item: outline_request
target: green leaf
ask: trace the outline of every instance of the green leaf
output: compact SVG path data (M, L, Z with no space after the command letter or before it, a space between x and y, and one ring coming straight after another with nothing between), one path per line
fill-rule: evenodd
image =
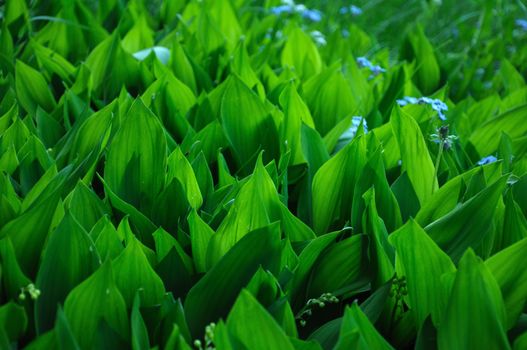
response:
M207 256L208 266L212 266L215 263L237 242L246 234L250 231L269 224L276 221L280 220L286 234L291 241L300 241L312 238L313 234L310 230L290 213L281 203L273 181L264 167L262 161L261 157L259 157L253 174L240 190L229 210L227 215L219 227L216 234L212 236L208 249Z
M496 280L501 290L507 313L507 320L506 325L508 329L512 328L516 323L520 314L524 311L524 306L527 300L527 270L519 268L525 259L525 252L527 248L527 238L525 238L502 250L485 261L485 265L490 271Z
M210 240L213 236L214 232L207 224L197 213L194 209L189 215L188 220L190 231L192 254L196 268L197 272L201 273L207 270L206 266L206 262L207 250Z
M248 291L243 289L238 297L231 310L227 319L227 327L231 336L236 338L241 344L248 349L262 350L267 349L276 349L293 350L294 348L283 331L271 316Z
M156 230L156 226L142 213L136 208L132 205L119 198L105 182L102 178L100 178L103 185L106 193L113 207L123 213L129 216L131 222L138 230L139 235L142 242L151 247L153 247L153 240L151 234L153 232Z
M23 271L30 276L35 276L37 271L38 263L41 253L43 247L52 223L53 217L59 202L59 197L57 191L45 200L29 209L21 215L6 224L0 231L0 237L9 237L17 254L17 258Z
M319 168L313 180L312 188L313 198L313 226L316 233L321 234L327 232L328 229L333 227L335 222L342 224L351 217L351 207L353 195L353 190L366 161L366 146L364 137L360 137L355 139Z
M527 110L527 104L524 104L513 109L507 111L493 118L478 126L470 136L469 142L475 149L478 155L482 157L495 153L498 149L502 132L505 133L513 140L523 137L527 131L527 126L525 125L523 117Z
M134 296L138 290L143 290L141 301L141 306L153 306L160 303L165 292L163 282L153 269L143 250L139 241L133 235L127 239L127 245L118 257L114 260L115 282L121 293L128 307L132 307Z
M317 260L324 250L328 248L335 240L340 233L341 232L335 232L331 233L325 234L310 241L300 254L298 258L298 266L295 271L291 284L288 287L288 291L290 296L292 307L295 309L299 309L307 298L306 293L308 280L312 270Z
M355 349L394 349L379 333L361 310L356 301L350 306L346 307L343 318L340 333L339 340L334 349L345 349L353 343Z
M247 284L260 266L275 273L280 264L280 233L278 224L273 224L248 233L215 265L205 275L202 279L197 282L187 295L184 306L189 327L194 338L201 334L207 324L220 318L226 316L241 289Z
M89 233L91 237L95 242L95 244L98 253L102 261L104 261L108 258L113 259L117 257L121 252L124 248L122 242L122 240L117 233L116 229L111 222L108 216L104 216L97 222Z
M389 236L389 240L394 246L396 250L396 267L397 275L406 277L408 292L408 306L415 311L418 327L422 326L427 317L431 314L433 323L437 326L441 322L447 300L447 291L441 281L441 276L446 273L455 272L456 268L446 253L444 253L419 225L415 220L410 219L405 225Z
M125 302L114 281L112 265L110 261L106 261L98 270L83 282L70 292L65 302L64 312L70 323L71 329L77 340L81 348L91 348L98 331L98 327L101 322L105 322L112 330L125 339L129 338L128 319Z
M1 271L2 285L2 289L5 290L6 296L12 299L18 298L20 294L21 289L29 285L32 282L25 276L20 267L16 257L14 248L9 238L7 237L0 240L0 258L2 266Z
M280 105L282 106L284 113L284 120L281 127L280 133L281 144L287 143L287 148L291 150L291 166L305 162L302 152L301 136L302 134L302 125L304 124L311 128L314 128L314 123L309 110L297 92L293 84L294 83L289 83L280 95Z
M388 233L384 224L383 220L378 216L377 205L375 198L375 188L373 187L363 195L363 197L366 207L363 217L363 221L362 225L369 238L370 244L368 248L370 261L372 266L371 268L375 276L372 281L372 287L377 288L384 284L392 278L394 274L394 260L395 260L393 247L388 242Z
M305 83L303 97L311 112L316 128L323 137L344 118L359 112L359 107L355 105L355 98L348 83L342 73L338 64L334 65L324 70L320 73L314 76ZM296 55L302 51L296 51Z
M438 245L443 250L451 257L454 262L458 261L461 256L465 251L469 247L477 248L484 238L489 229L497 203L501 196L506 184L508 176L506 174L483 190L475 196L437 220L428 225L424 229Z
M298 75L302 79L306 79L320 72L322 68L322 61L316 45L308 34L299 27L295 26L287 33L287 40L281 54L281 62L282 66L288 66L295 69ZM301 55L297 54L300 52L304 53Z
M433 46L428 40L421 25L417 25L413 30L408 33L407 44L411 53L406 53L407 58L411 58L415 59L416 69L414 80L419 89L426 95L433 93L439 86L440 78L440 68L436 59Z
M166 180L167 185L173 178L177 178L183 186L189 203L194 209L198 209L203 204L203 200L199 185L192 167L181 151L179 147L177 147L168 158L167 162L168 168L168 172Z
M418 198L421 206L425 204L438 187L437 179L434 177L435 169L423 136L417 122L409 115L398 107L396 107L392 110L391 121L392 128L400 149L402 161L402 171L406 171Z
M52 328L56 318L57 305L63 303L70 291L94 272L100 264L99 257L96 252L93 242L85 231L70 213L66 214L58 227L51 233L44 251L42 255L42 259L37 276L36 284L42 293L35 303L35 321L38 332L42 333Z
M38 106L50 113L55 109L56 103L49 87L41 73L21 61L17 60L16 63L16 91L18 100L24 109L31 115L35 115Z
M116 97L123 86L132 87L141 82L139 64L137 60L133 58L131 54L125 52L119 39L118 30L96 46L85 60L85 64L89 69L91 73L93 88L98 95L112 97Z
M131 337L132 349L137 350L149 350L150 348L148 334L147 329L140 311L141 299L139 290L135 295L132 307L130 319L131 325Z
M74 135L72 139L72 143L69 155L69 161L71 162L75 159L85 159L95 149L99 150L100 153L105 147L109 139L113 120L113 113L115 110L117 103L114 101L98 111L91 115L82 122Z
M22 337L25 333L27 329L28 325L28 320L25 309L21 306L12 301L0 306L0 329L5 331L5 334L11 342L16 341Z
M463 256L460 261L445 315L438 328L438 344L440 349L481 349L485 348L500 349L511 349L505 331L506 315L501 293L498 284L487 267L474 253L472 249L468 249Z
M105 215L109 214L109 210L104 204L98 196L94 193L92 189L88 188L84 182L79 181L72 193L66 206L72 215L81 225L87 231L91 230L96 223Z
M74 336L69 323L60 305L58 308L54 331L56 335L59 348L64 350L68 349L75 350L81 350Z
M31 40L30 44L41 67L47 72L57 74L61 79L70 84L75 73L75 67L67 60L59 54L51 49L39 44L36 40Z
M363 287L369 282L369 263L367 257L367 241L365 235L354 235L331 246L318 258L316 263L313 268L308 286L307 296L311 298L315 298L325 293L329 292L337 296L346 295Z
M166 141L162 127L156 117L143 103L140 99L136 99L134 102L120 128L113 139L108 152L104 172L105 181L116 195L141 210L150 209L157 194L163 189L164 177L160 175L165 174L166 160Z
M263 158L267 161L277 157L279 151L278 138L278 130L273 120L270 116L264 104L255 93L248 88L239 78L234 75L229 78L226 89L221 102L221 119L225 134L233 148L239 166L247 165L251 167L248 163L255 160L258 153L261 149L265 150Z

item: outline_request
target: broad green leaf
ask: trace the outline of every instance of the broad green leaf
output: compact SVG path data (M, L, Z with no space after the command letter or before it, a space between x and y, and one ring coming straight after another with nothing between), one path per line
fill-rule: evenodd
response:
M503 225L502 230L497 232L493 241L493 251L498 252L519 241L527 237L527 220L523 214L521 209L513 198L513 194L510 189L505 196L505 209L503 215Z
M47 83L41 73L21 61L17 60L16 63L16 89L18 100L25 110L32 115L35 115L38 106L39 106L48 112L52 112L56 106L55 100Z
M66 213L62 221L56 229L51 233L42 256L36 281L37 287L41 290L41 294L35 303L35 319L36 327L39 333L49 330L53 327L58 304L63 304L66 297L70 291L94 272L100 263L94 244L87 233L70 213Z
M57 74L60 78L66 82L71 84L73 77L75 73L75 67L67 60L59 54L51 49L39 44L38 42L33 40L30 44L36 56L40 66L45 69L46 72Z
M95 245L100 258L104 261L108 258L113 259L119 255L124 248L122 242L122 240L117 233L115 228L106 214L97 222L89 233L90 237L95 241Z
M498 284L485 264L474 254L473 250L469 248L462 257L460 261L445 314L438 328L438 349L511 349L505 331L506 316L502 296Z
M351 207L353 195L353 190L366 161L366 146L364 137L360 137L355 139L333 157L321 166L314 177L312 186L313 200L313 226L314 230L318 235L327 232L328 228L332 228L335 222L342 224L351 217Z
M147 20L146 14L141 14L135 19L132 27L127 33L124 37L121 42L122 48L130 53L133 53L140 50L152 47L154 45L153 32L149 26Z
M388 241L388 233L384 224L383 220L379 217L375 197L375 188L371 187L363 196L366 208L362 220L362 226L367 234L370 242L368 249L368 255L372 266L371 268L375 276L372 280L372 287L377 288L389 281L394 276L394 264L395 256L393 248Z
M106 261L98 270L83 282L70 292L65 302L64 311L66 317L70 323L71 329L77 340L80 348L91 348L98 331L99 323L105 323L117 334L125 339L129 338L128 319L125 302L115 283L113 275L114 270L110 261Z
M171 53L168 63L168 66L172 68L175 76L182 82L186 85L195 93L197 92L197 85L195 75L190 61L186 54L184 49L179 42L175 41L172 46Z
M210 240L213 236L214 232L203 220L197 213L194 209L188 217L188 221L190 230L192 254L195 265L197 272L201 273L207 270L206 266L206 262L207 250Z
M250 280L260 266L276 274L280 263L280 250L279 227L276 223L248 233L237 243L233 246L221 260L208 271L202 279L198 281L189 292L185 300L185 313L190 330L194 338L202 333L205 326L221 317L225 317L240 291Z
M190 257L186 253L181 245L176 238L171 235L162 228L160 228L152 234L154 238L156 245L156 250L158 261L161 261L174 248L180 257L184 264L186 269L192 274L194 270L193 267L193 263Z
M139 65L138 61L123 49L116 30L112 35L107 38L94 48L85 60L86 65L90 70L94 90L99 95L107 97L116 97L123 86L133 87L141 82Z
M371 323L359 307L356 301L352 305L347 307L344 313L340 333L339 342L336 344L335 349L344 349L353 344L355 349L394 349L379 333Z
M438 245L443 250L451 257L454 262L458 261L461 256L465 251L469 247L477 248L481 243L489 229L497 203L500 198L505 187L508 176L506 175L480 192L475 196L437 220L428 225L424 229L428 234Z
M345 295L355 291L369 283L369 263L367 257L367 241L365 235L354 235L331 246L318 258L313 268L308 286L307 296L313 298L318 297L324 293L329 292L337 296Z
M113 139L108 152L104 172L104 178L114 193L125 201L135 206L140 210L150 209L157 194L163 189L164 177L160 175L165 174L166 160L166 141L162 127L156 117L143 103L140 98L134 102L120 128Z
M81 225L86 231L91 230L96 223L105 215L109 214L109 210L104 204L98 196L94 193L92 189L88 188L84 182L79 181L72 193L66 206L72 215Z
M267 225L273 222L280 220L286 234L291 241L302 241L313 237L313 233L298 220L292 216L280 201L273 181L267 172L263 165L261 157L259 157L253 174L240 190L229 210L227 215L219 227L216 234L212 236L208 249L207 256L208 266L212 266L237 242L246 234L250 231Z
M340 233L341 232L333 232L321 236L311 240L298 256L298 266L295 271L293 278L287 289L289 293L292 306L295 309L299 309L307 298L306 294L307 286L311 272L317 260L325 249L327 249L335 240Z
M510 329L515 325L520 315L523 311L527 298L527 271L518 267L522 265L525 260L525 252L527 248L527 238L525 238L502 250L485 261L485 264L496 280L501 290L507 313L506 329Z
M59 305L57 312L57 319L56 317L54 332L55 332L59 348L64 350L66 349L77 350L81 350L74 336L69 323L61 307Z
M153 306L160 303L165 292L163 282L153 269L143 250L139 241L134 237L130 237L127 241L127 245L120 255L115 259L113 263L115 278L115 282L121 293L128 307L132 307L134 296L138 290L143 290L141 301L141 306Z
M426 225L435 221L454 209L460 200L465 186L465 182L474 174L480 170L478 169L473 169L448 181L435 192L427 203L420 209L415 218L416 221L422 226Z
M365 165L357 181L354 191L354 196L351 210L352 218L352 225L358 229L361 224L361 218L364 207L361 197L372 186L375 188L376 202L383 204L378 207L379 215L385 223L390 232L401 226L402 222L401 214L397 200L388 183L382 158L382 149L378 148L370 157L368 161Z
M176 148L168 158L167 162L168 168L168 172L166 181L168 185L173 178L177 178L183 186L189 203L194 209L198 209L202 205L203 201L202 195L194 172L191 165L179 148Z
M501 134L506 133L513 141L526 134L527 128L524 122L524 116L527 110L527 104L525 104L507 111L497 116L478 126L470 136L469 143L473 146L480 157L484 157L494 153L498 150Z
M282 92L280 96L280 104L284 112L284 120L280 130L281 144L286 144L286 147L291 150L291 166L305 162L302 152L301 136L302 134L302 125L304 124L311 128L314 128L314 124L309 110L297 92L293 84L291 82Z
M38 262L52 222L54 213L57 209L59 198L57 191L44 201L26 211L21 215L4 225L0 231L0 238L9 237L15 250L18 260L23 271L30 276L35 276L38 268Z
M22 337L25 333L27 329L28 325L28 318L25 309L21 306L12 301L0 306L0 329L4 331L8 339L12 342L16 341Z
M267 161L277 157L278 151L278 133L277 128L273 120L270 116L264 104L257 95L246 86L236 75L230 77L221 104L221 119L225 134L233 148L239 166L245 165L252 160L256 160L256 156L260 150L264 150L264 159Z
M396 269L398 276L405 276L407 282L409 307L415 311L418 328L422 325L430 313L435 326L440 324L446 305L447 297L447 291L441 282L441 278L443 274L456 271L455 267L447 254L443 252L414 219L410 219L405 225L389 236L389 240L394 246L396 250Z
M402 164L402 171L406 171L418 198L421 206L425 204L438 187L437 179L434 177L435 169L423 136L416 121L409 115L398 107L395 107L392 112L391 119L392 129L400 149Z
M229 333L245 347L249 349L261 350L268 349L276 349L293 350L294 348L288 339L284 332L272 317L247 290L242 289L227 318L227 326Z
M135 207L128 203L123 200L113 192L111 188L106 184L102 178L99 178L103 184L105 192L111 203L114 208L125 214L129 216L131 223L137 228L142 242L147 245L153 247L153 240L150 234L155 231L156 227L148 218Z
M300 28L295 26L287 34L287 40L281 54L281 64L295 69L298 75L302 79L306 79L320 72L322 68L322 61L316 45L308 34ZM300 52L304 53L301 55L297 54Z
M116 106L116 102L112 102L84 120L77 130L73 139L70 151L69 158L70 162L77 158L78 159L84 159L95 149L102 151L105 147L109 139L110 135L114 111Z
M14 248L9 238L7 237L0 240L0 261L2 266L0 275L2 280L1 281L2 287L5 292L7 297L14 299L19 297L21 289L29 285L31 282L22 271L16 257Z
M137 350L148 350L150 349L148 333L147 329L140 311L141 302L140 291L138 291L135 295L132 306L131 314L130 318L131 328L131 337L132 349Z
M340 66L336 64L309 79L303 86L303 96L305 101L311 112L316 129L323 137L344 118L359 112L359 108L355 103L355 99L348 83L340 70Z
M417 25L413 30L408 33L407 42L410 52L406 53L407 56L411 56L406 58L415 59L416 69L414 80L416 84L424 94L431 94L437 89L440 81L440 68L438 64L432 44L428 40L421 25Z

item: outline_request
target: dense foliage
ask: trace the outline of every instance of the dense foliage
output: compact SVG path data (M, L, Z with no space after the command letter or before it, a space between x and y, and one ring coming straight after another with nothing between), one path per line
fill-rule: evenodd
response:
M8 349L336 349L527 349L527 88L527 10L522 1L460 0L312 1L301 4L276 0L6 0L0 7L0 349Z

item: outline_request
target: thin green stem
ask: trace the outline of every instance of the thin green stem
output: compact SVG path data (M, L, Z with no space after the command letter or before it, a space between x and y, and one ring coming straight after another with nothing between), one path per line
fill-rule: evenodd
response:
M433 180L438 178L437 177L439 168L442 155L444 147L445 141L442 139L441 139L435 165L434 174ZM433 184L432 193L435 189L435 181L433 181Z

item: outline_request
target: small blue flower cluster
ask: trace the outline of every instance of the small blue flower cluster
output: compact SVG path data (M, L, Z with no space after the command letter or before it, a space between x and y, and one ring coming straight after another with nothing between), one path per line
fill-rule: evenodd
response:
M339 10L340 14L344 15L349 13L350 14L353 16L358 16L362 14L363 12L364 11L360 8L354 5L349 5L351 6L347 6L343 7Z
M325 36L319 31L314 31L310 32L311 37L312 37L316 44L320 45L318 46L323 46L327 44L327 42Z
M526 31L527 31L527 19L517 19L515 22L515 23L521 30Z
M444 112L448 111L448 106L442 101L438 99L434 99L427 97L421 97L419 98L406 96L402 99L398 99L397 102L401 107L410 104L427 104L431 106L433 110L437 112L440 119L444 121L446 118Z
M285 14L286 15L296 14L300 14L303 18L309 20L313 22L320 22L322 19L322 14L319 10L308 9L305 5L301 4L296 4L292 1L283 1L283 5L278 6L270 8L270 12L278 16Z
M356 59L357 65L358 63L359 68L367 68L370 70L371 74L370 78L372 78L382 73L387 71L379 65L375 65L371 62L365 57L359 57Z
M483 158L476 163L479 165L484 165L496 162L498 160L495 156L491 155L488 156Z

